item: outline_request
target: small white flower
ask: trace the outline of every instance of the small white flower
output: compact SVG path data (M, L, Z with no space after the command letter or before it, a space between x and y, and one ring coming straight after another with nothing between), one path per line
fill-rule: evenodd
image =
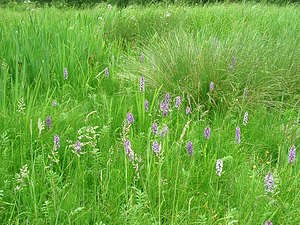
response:
M30 179L29 178L29 172L27 164L25 165L21 168L20 167L20 172L16 174L16 186L14 190L17 191L21 191L24 189L22 188L26 186L26 180Z
M168 11L165 16L168 17L172 16L171 15L170 11L169 13Z
M23 97L18 101L17 109L17 113L18 112L21 114L25 114L26 105L24 100Z
M55 100L52 101L52 106L55 107L57 106L57 101Z
M39 117L38 122L39 135L41 135L42 130L46 129L45 128L45 121L42 121Z
M21 186L17 185L14 190L17 192L20 191L22 191L23 188Z
M244 125L247 125L249 116L248 112L245 112L243 122Z
M216 172L218 176L222 176L221 175L223 168L223 160L222 159L218 159L216 163Z

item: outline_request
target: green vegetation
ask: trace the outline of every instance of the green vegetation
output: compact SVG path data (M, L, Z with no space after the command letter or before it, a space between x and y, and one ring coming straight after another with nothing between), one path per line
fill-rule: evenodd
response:
M29 4L36 4L45 6L46 5L50 6L63 7L68 6L85 7L89 7L94 6L100 3L104 3L116 5L121 7L125 7L131 5L141 5L164 4L180 4L199 5L219 3L269 3L273 4L284 5L292 3L298 3L298 0L0 0L0 5L4 5L15 6L22 3Z
M118 8L102 5L89 9L77 10L73 9L41 8L28 4L26 10L0 9L0 224L225 224L264 224L268 219L275 224L300 224L300 175L299 159L293 160L290 150L292 146L299 147L300 129L300 112L299 108L300 90L300 9L296 6L278 6L230 4L200 7L176 6L157 6ZM216 171L216 163L219 158L223 160L223 169L219 177ZM152 125L155 121L159 127L158 135L153 134ZM134 121L130 125L127 120L127 112L133 113ZM180 96L182 101L179 108L175 107L175 96ZM211 136L205 139L204 130L209 126L211 130ZM193 155L187 152L188 141L192 141ZM160 150L157 155L153 150L153 145L156 141ZM141 77L145 78L145 91L141 91ZM235 133L239 126L241 133L241 143ZM143 107L146 100L150 103L148 111ZM248 123L244 118L246 111L249 115ZM165 97L168 92L170 96L169 104ZM186 113L187 106L191 108L191 114ZM166 126L169 130L162 135Z

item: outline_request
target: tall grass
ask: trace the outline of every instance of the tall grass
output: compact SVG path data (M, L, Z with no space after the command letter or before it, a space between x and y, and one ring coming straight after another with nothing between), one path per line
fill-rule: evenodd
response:
M34 8L26 11L0 10L0 140L0 224L262 224L269 219L275 224L299 224L299 164L298 159L292 164L288 163L289 150L292 145L299 146L299 99L300 95L299 76L299 8L293 5L282 7L259 5L228 4L203 7L171 6L130 7L125 9L112 8L101 5L92 9L77 10L73 9L61 10L54 8ZM264 179L269 170L275 178L275 187L272 193L265 193ZM163 116L160 108L167 92L171 97L167 116ZM135 156L132 161L124 149L124 140L129 140ZM216 159L222 159L224 166L220 177L216 173ZM235 144L235 132L237 127L241 127L241 144ZM160 154L153 153L152 146L155 140L161 145ZM185 149L189 140L193 143L193 155L189 155ZM134 115L134 123L129 125L125 118L129 111ZM153 121L159 125L159 135L154 135L151 129ZM203 137L204 128L211 127L211 136L208 140ZM140 76L145 76L145 92L140 91ZM183 101L177 110L174 99L180 95ZM243 126L243 118L246 110L249 114L249 122ZM59 148L54 143L54 135L60 136ZM51 116L52 124L43 124L47 116ZM167 134L160 135L165 125L169 128ZM143 107L146 99L150 102L148 111ZM81 149L76 151L76 141L81 141ZM214 91L209 89L211 80L215 85ZM64 79L64 67L68 72L68 79ZM186 107L191 107L191 114L186 114ZM106 66L110 72L105 76Z

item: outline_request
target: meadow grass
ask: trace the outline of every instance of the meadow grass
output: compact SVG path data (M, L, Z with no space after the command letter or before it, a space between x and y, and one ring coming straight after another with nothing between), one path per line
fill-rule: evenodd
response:
M37 8L32 5L26 10L0 9L0 176L0 224L263 224L268 220L276 224L300 224L300 181L299 160L289 155L291 146L299 147L300 133L300 112L299 108L300 90L300 8L295 5L284 6L239 4L224 4L200 7L176 6L154 6L140 7L134 6L123 9L101 5L91 9L77 9ZM223 167L218 176L216 169L217 159L222 159ZM211 130L210 137L204 138L204 130L209 126ZM182 101L179 107L175 106L175 96L180 96ZM158 125L158 134L153 134L152 127L155 121ZM192 142L192 155L187 152L188 141ZM241 141L236 136L236 127L240 127ZM152 148L155 140L158 144L156 155ZM128 112L132 113L134 121L127 121ZM265 181L268 171L274 179ZM248 122L244 120L245 111L249 114ZM149 109L143 107L146 99L149 103ZM191 113L186 113L187 106L191 108ZM145 84L141 84L141 77L145 78ZM170 100L166 99L166 93L170 93ZM211 81L215 86L210 88Z

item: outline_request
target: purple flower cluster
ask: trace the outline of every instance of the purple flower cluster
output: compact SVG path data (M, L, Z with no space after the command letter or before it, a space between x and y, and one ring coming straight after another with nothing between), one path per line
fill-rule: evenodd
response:
M158 134L159 132L159 128L157 123L155 122L153 122L151 127L152 131L152 133L154 136ZM164 123L162 130L161 128L160 136L162 137L166 136L169 130L168 126L165 124Z
M178 95L175 99L175 106L178 110L181 104L181 97L179 96Z
M144 108L147 113L149 110L149 103L147 99L144 101Z
M145 81L144 76L141 76L140 79L140 92L144 92L145 90Z
M132 113L128 112L127 115L127 122L129 125L133 123L134 122L134 118Z
M295 162L296 158L296 148L294 144L290 149L288 159L288 163L292 164L293 163Z
M164 100L164 102L163 100L160 104L160 109L165 117L166 116L168 115L169 106L170 98L170 94L168 93L166 93Z
M273 223L272 222L268 220L268 221L265 222L264 225L273 225Z
M68 72L67 68L64 68L64 72L63 70L64 75L64 79L67 80L68 78Z
M108 78L109 74L109 70L107 66L105 69L105 77Z
M269 171L265 177L264 181L265 185L265 189L266 193L271 192L275 191L274 190L274 186L275 186L274 182L274 178L272 174Z
M153 135L157 135L158 133L158 124L155 122L153 122L152 127L152 131Z
M193 153L193 145L191 141L188 141L186 148L187 150L187 152L191 157Z
M52 124L52 120L50 116L47 116L46 119L46 124L48 128L51 128Z
M166 124L165 123L161 132L161 136L163 137L166 136L169 130Z
M152 148L153 152L157 155L159 155L161 147L161 145L155 140L153 143Z
M82 145L80 141L77 140L75 144L75 152L76 154L80 154L81 152Z
M58 149L60 146L60 137L57 135L55 135L54 138L54 151L58 150Z
M125 151L131 162L132 161L134 160L134 153L131 147L131 142L127 139L126 141L125 139L124 148L125 146Z
M211 131L210 127L206 127L204 130L204 137L207 139L209 139L211 135Z
M166 116L168 115L169 105L169 104L164 101L165 102L161 102L160 105L160 109L165 117Z
M171 94L167 93L166 92L164 102L168 104L169 104L170 100L170 95Z

